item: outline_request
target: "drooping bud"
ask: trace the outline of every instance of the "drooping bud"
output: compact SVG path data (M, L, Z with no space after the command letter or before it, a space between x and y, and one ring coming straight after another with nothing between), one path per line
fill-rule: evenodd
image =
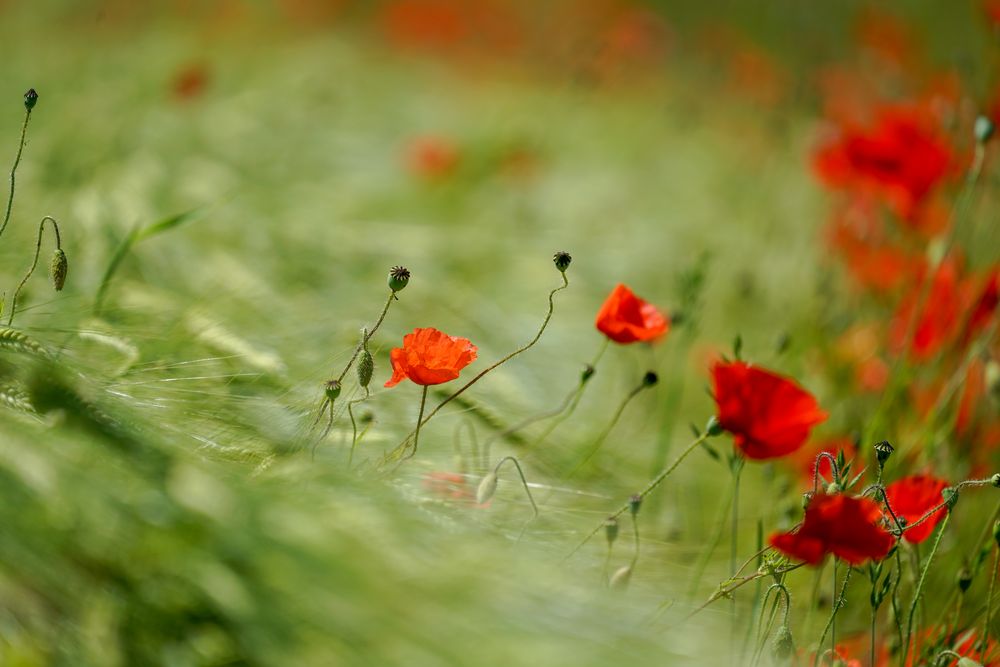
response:
M61 291L64 286L68 271L68 262L66 254L61 248L57 248L54 252L50 264L50 275L55 291Z
M643 500L643 496L640 494L633 494L629 499L628 503L630 512L633 517L637 515L641 507Z
M646 387L651 387L657 384L658 380L658 376L655 372L651 371L647 371L643 377L643 385Z
M609 547L612 545L617 538L619 533L619 523L615 517L610 517L604 522L605 534Z
M367 387L372 379L374 367L373 357L368 350L363 348L359 357L357 368L357 375L359 383L361 387Z
M610 579L609 585L612 590L623 590L628 586L632 573L632 565L627 565L617 569Z
M495 471L492 471L482 479L477 489L476 500L477 504L481 505L487 503L494 495L497 489L498 481L498 477Z
M341 395L342 386L340 382L336 380L329 380L325 385L325 394L327 399L331 402L335 401Z
M38 95L35 89L31 88L25 93L24 98L24 103L26 110L30 112L34 108L36 104L38 99Z
M713 415L708 420L705 429L708 435L713 437L721 434L724 430L717 417Z
M972 573L967 567L963 567L959 572L957 576L956 581L960 591L964 594L970 587L972 582Z
M572 261L572 258L570 254L564 251L559 251L554 254L553 259L556 268L563 274L569 267Z
M394 293L403 290L408 284L411 274L407 269L401 266L395 266L391 268L388 278L388 286Z
M785 661L794 653L794 642L789 628L783 624L776 632L772 644L772 654L776 661Z
M874 445L878 464L880 468L883 467L894 451L894 447L887 441L880 441Z
M995 131L995 125L989 116L981 115L976 118L974 125L974 132L976 140L979 144L984 144L991 139Z

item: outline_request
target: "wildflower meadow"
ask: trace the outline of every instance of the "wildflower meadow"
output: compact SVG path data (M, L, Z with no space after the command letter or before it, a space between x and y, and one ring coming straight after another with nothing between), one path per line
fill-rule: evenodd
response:
M0 666L568 666L635 665L922 667L1000 666L1000 364L1000 2L992 0L807 3L798 1L518 0L0 1L0 294Z

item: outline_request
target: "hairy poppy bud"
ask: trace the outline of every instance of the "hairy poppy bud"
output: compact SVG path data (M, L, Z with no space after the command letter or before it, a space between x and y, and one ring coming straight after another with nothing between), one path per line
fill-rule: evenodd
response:
M24 103L26 110L30 112L34 108L36 104L38 99L38 95L36 91L32 88L25 93L24 98Z
M66 254L61 248L57 248L53 254L50 265L50 273L53 285L56 291L61 291L65 283L68 270L68 262Z
M709 436L718 436L723 432L723 428L720 423L717 417L713 415L709 418L705 428L706 431Z
M801 504L803 510L807 509L812 500L813 494L812 492L808 492L802 495Z
M790 631L787 625L783 625L776 630L772 645L772 653L776 661L784 661L791 657L794 650L794 642Z
M407 269L401 266L394 266L390 271L388 278L388 286L394 293L402 290L407 286L411 274Z
M842 491L841 485L836 482L832 482L827 485L826 491L826 495L836 495Z
M976 118L974 125L974 132L977 143L984 144L991 139L995 131L995 126L992 120L988 117L984 115L981 115Z
M956 579L957 584L961 592L964 593L970 588L972 581L972 573L967 567L963 567L959 572Z
M610 580L609 585L612 590L624 590L628 585L632 572L632 565L627 565L618 569L612 576Z
M629 510L633 517L637 515L640 509L644 497L640 494L635 494L630 497L628 502Z
M615 517L609 517L605 522L604 526L605 530L605 534L609 547L614 543L619 533L619 523Z
M991 476L991 482L994 487L1000 488L1000 473L995 473L995 474Z
M894 451L893 446L887 441L880 441L874 445L878 464L882 468Z
M372 378L374 367L373 357L367 349L363 349L358 360L357 373L358 380L361 387L367 387Z
M596 370L592 364L586 364L584 369L581 374L581 384L586 383L595 374Z
M494 471L486 475L481 481L477 489L476 499L477 503L481 505L491 500L497 489L498 479L496 472Z
M329 380L325 386L325 394L328 400L331 402L335 401L341 394L342 386L340 382L336 380Z
M572 261L572 258L570 254L564 251L559 251L554 254L553 259L556 268L563 274L569 267Z
M652 371L649 371L644 374L643 379L643 385L647 387L651 387L657 384L658 380L658 377L656 373Z

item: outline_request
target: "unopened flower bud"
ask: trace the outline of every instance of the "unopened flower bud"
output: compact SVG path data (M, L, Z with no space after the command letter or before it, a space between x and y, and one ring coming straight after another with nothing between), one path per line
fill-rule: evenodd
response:
M874 445L878 464L880 468L883 467L894 451L894 447L887 441L880 441Z
M996 473L991 476L991 484L995 487L1000 488L1000 473Z
M596 370L592 364L586 364L581 374L581 384L586 383L595 374Z
M407 286L411 274L407 269L401 266L394 266L390 271L388 278L388 286L394 293L402 290Z
M34 108L36 104L38 99L38 95L36 91L32 88L25 93L24 98L24 103L26 110L30 112Z
M717 417L713 415L709 419L706 425L705 430L709 436L717 436L721 434L724 430Z
M968 590L972 582L972 573L967 567L963 567L958 573L956 581L961 592L964 593Z
M569 267L572 261L572 256L567 252L563 251L559 251L554 254L553 259L556 268L563 274Z
M984 115L979 115L974 122L974 132L976 140L979 144L984 144L991 139L995 131L995 125L991 119Z
M832 482L827 485L826 490L826 494L831 495L836 495L842 491L840 484L836 482Z
M64 286L68 271L68 262L66 254L61 248L57 248L54 252L50 264L50 275L55 291L61 291Z
M960 657L956 664L959 667L983 667L982 663L970 658L966 657Z
M807 492L802 495L801 504L803 510L806 510L811 502L813 497L813 492Z
M609 547L614 543L619 533L619 523L615 517L610 517L604 522L605 534Z
M640 494L633 494L629 499L628 504L630 513L633 517L637 515L641 507L643 500L643 496Z
M361 387L367 387L372 379L374 364L372 356L367 349L363 349L358 360L357 371L358 380Z
M783 661L788 659L792 654L794 650L794 642L790 631L787 625L783 625L778 628L775 634L772 645L772 653L776 661Z
M330 380L325 385L325 394L328 400L331 402L335 401L341 394L342 386L340 382L336 380Z
M624 590L628 585L632 573L632 569L631 565L627 565L618 569L612 576L610 580L609 585L612 590Z
M658 377L656 373L652 371L649 371L644 374L643 379L643 385L646 387L651 387L657 384L658 380Z
M481 505L491 500L497 489L498 479L496 472L494 471L486 475L481 481L477 489L476 502Z

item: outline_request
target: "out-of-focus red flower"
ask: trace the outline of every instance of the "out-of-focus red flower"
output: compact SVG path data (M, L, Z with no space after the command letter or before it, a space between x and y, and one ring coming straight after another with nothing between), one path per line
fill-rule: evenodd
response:
M458 378L461 370L477 358L477 348L468 339L450 336L434 328L418 328L403 337L403 347L392 349L390 355L393 372L392 377L385 383L385 387L392 387L404 379L409 379L416 384L425 386L444 383Z
M718 408L717 417L721 426L733 435L735 444L743 454L752 459L769 459L789 454L804 445L813 427L824 421L829 416L819 406L814 397L789 379L741 361L716 363L712 369L713 392Z
M907 525L913 525L928 512L942 502L942 491L949 486L948 482L928 475L914 475L896 481L886 486L886 498L895 515L906 520ZM917 544L927 539L932 533L935 527L944 517L946 511L943 507L922 523L904 531L903 536L910 543Z
M814 165L821 179L832 188L875 193L903 219L913 219L926 199L948 174L953 161L952 148L940 137L936 123L926 112L914 107L889 107L882 109L873 127L843 127L835 139L823 145L815 154Z
M408 147L406 153L406 160L409 170L418 177L428 180L442 180L455 172L460 162L460 155L457 146L451 141L443 137L431 136L425 136L413 140Z
M894 542L893 536L880 525L883 519L882 511L875 502L863 497L857 498L841 494L833 495L818 493L812 497L805 511L805 518L798 530L774 535L770 538L770 544L789 557L801 560L811 565L818 565L827 553L831 553L853 565L859 565L870 559L881 560L887 555Z
M913 61L917 52L914 39L909 26L897 17L870 7L861 13L855 27L857 38L860 44L887 63L897 67L901 67Z
M963 345L968 344L979 333L988 327L992 318L996 315L1000 299L1000 269L994 267L986 275L979 289L979 293L972 306L963 336Z
M985 0L983 4L984 13L988 21L996 26L1000 26L1000 0Z
M827 226L826 237L832 249L839 255L851 276L861 288L881 293L890 293L910 281L922 264L922 259L910 255L898 244L887 238L877 211L870 198L854 197L850 204L838 210Z
M916 361L930 359L955 339L962 325L962 318L970 301L970 283L961 279L957 260L949 258L942 262L932 279L929 291L923 289L920 280L901 302L894 317L890 334L893 345L897 350L902 350L914 316L914 311L926 291L926 297L912 333L909 352Z
M652 341L665 335L669 331L670 323L656 307L638 297L625 284L618 284L609 295L597 314L595 324L596 328L614 342L625 344L642 341Z
M381 23L390 43L401 48L435 52L452 52L457 49L493 57L509 54L521 43L523 30L519 17L509 9L509 3L480 0L469 2L465 0L394 0L386 5L381 16Z
M985 365L981 358L975 358L969 365L963 385L955 419L955 432L960 435L966 435L973 424L978 406L986 391L985 382Z
M177 70L173 77L170 86L171 92L175 99L185 101L193 99L203 94L209 84L210 78L208 66L203 63L190 63Z
M869 323L858 323L847 330L836 340L834 348L838 357L853 369L855 381L859 389L870 392L882 391L888 381L889 369L888 364L879 356L881 340L881 334L877 326Z
M927 655L922 656L920 648L933 646L938 647L934 655L945 649L951 650L960 656L970 658L983 667L1000 667L998 656L998 643L988 638L984 652L979 640L978 633L974 628L959 635L950 645L940 638L953 632L951 628L941 627L939 628L929 628L914 634L913 641L905 667L924 666ZM877 660L878 667L892 667L898 664L900 656L893 654L884 646ZM942 660L933 663L950 667L960 667L959 658L946 663ZM982 656L984 661L979 662Z
M433 471L425 474L422 481L424 487L431 495L441 498L455 500L469 499L473 497L472 491L468 488L465 476L457 472Z
M835 460L839 452L843 452L846 461L851 462L856 456L856 447L850 439L844 438L838 438L814 443L800 449L795 453L794 460L796 466L801 473L803 481L811 487L817 470L817 458L824 453L830 454ZM832 481L832 463L824 456L819 462L818 467L821 478Z

